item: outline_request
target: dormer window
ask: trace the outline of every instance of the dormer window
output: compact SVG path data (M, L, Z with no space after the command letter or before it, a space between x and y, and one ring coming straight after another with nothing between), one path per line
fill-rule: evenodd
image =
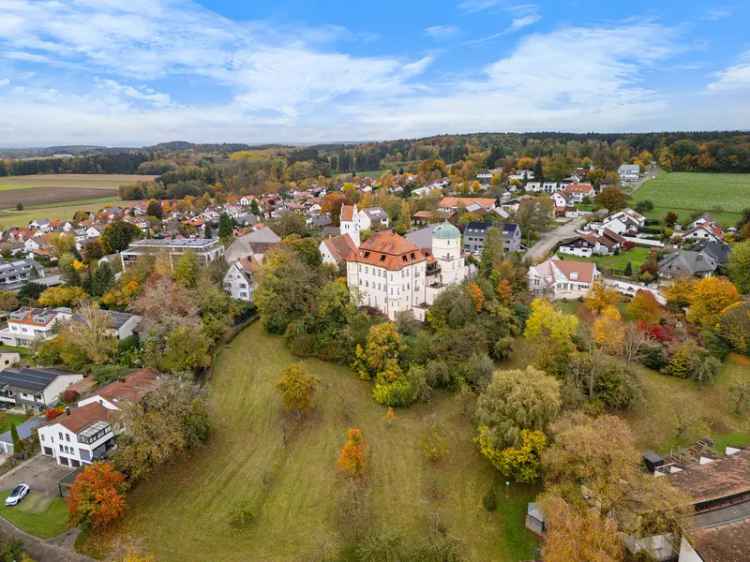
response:
M578 273L576 272L572 272L570 275L571 280L576 281L574 280L578 280Z

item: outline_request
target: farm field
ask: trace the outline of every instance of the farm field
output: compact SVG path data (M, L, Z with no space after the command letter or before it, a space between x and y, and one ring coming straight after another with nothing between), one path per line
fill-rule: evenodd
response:
M53 219L70 220L77 211L81 210L94 212L108 206L122 203L121 199L116 196L103 197L84 199L78 199L73 202L64 202L26 207L21 211L17 211L13 208L0 209L0 229L15 226L21 227L36 219L46 218Z
M156 176L146 175L112 174L39 174L41 175L14 176L0 177L0 191L24 189L63 188L93 189L116 190L120 185L140 181L153 181Z
M708 212L725 226L733 226L738 220L742 210L750 206L750 174L700 173L673 172L660 174L656 179L647 181L634 195L634 202L650 200L656 208L646 214L649 219L662 219L667 212L671 210L677 213L680 221L687 220L694 212Z
M258 322L241 333L219 356L207 391L215 430L209 444L184 463L161 470L152 480L140 484L130 493L128 514L112 541L117 545L133 543L163 562L190 560L271 560L278 562L319 559L342 546L341 530L350 524L340 516L344 485L334 466L348 428L360 427L368 446L366 502L372 516L367 521L371 530L399 532L406 542L424 539L436 519L463 544L466 560L509 562L533 558L536 539L523 528L525 509L538 490L517 486L506 487L489 464L477 452L466 402L455 395L438 394L432 402L396 412L396 420L385 421L386 410L371 399L369 383L358 380L349 369L313 360L304 360L307 369L320 379L315 411L302 429L285 434L280 400L274 387L281 369L295 361L280 338L269 337ZM447 435L448 453L438 464L428 463L420 446L423 437L436 423ZM238 505L251 506L255 521L242 531L231 527L229 518ZM493 485L497 489L498 510L490 514L482 507L482 498ZM79 546L101 553L101 542L92 540Z

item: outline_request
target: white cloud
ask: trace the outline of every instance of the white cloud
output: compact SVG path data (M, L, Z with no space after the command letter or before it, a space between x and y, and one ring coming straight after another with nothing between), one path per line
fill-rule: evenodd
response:
M538 22L542 17L538 14L534 13L522 17L514 18L508 31L517 31Z
M475 13L487 10L495 7L501 4L501 0L462 0L458 5L459 10L468 13Z
M459 29L455 26L451 25L435 25L426 28L425 33L435 39L445 39L454 35L458 33Z
M712 92L721 92L745 90L750 91L750 50L740 57L739 63L722 70L715 74L715 80L707 85L707 89Z

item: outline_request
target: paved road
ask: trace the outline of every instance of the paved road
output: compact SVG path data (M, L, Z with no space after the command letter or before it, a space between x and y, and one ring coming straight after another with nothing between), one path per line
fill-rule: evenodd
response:
M640 179L629 186L626 191L631 195L635 194L646 182L657 177L661 170L659 166L655 164L653 164L646 169L643 175Z
M574 235L576 230L582 226L586 220L586 216L581 216L551 231L545 233L525 254L525 258L532 263L544 259L554 248L561 241Z

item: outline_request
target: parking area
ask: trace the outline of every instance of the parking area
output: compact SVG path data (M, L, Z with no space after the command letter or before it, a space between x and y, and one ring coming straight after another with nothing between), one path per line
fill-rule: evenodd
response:
M41 455L38 455L29 461L5 474L0 477L0 491L10 490L17 484L21 482L27 483L30 487L32 492L40 493L49 496L54 496L58 495L58 482L65 476L73 471L72 469L59 466L52 458Z

